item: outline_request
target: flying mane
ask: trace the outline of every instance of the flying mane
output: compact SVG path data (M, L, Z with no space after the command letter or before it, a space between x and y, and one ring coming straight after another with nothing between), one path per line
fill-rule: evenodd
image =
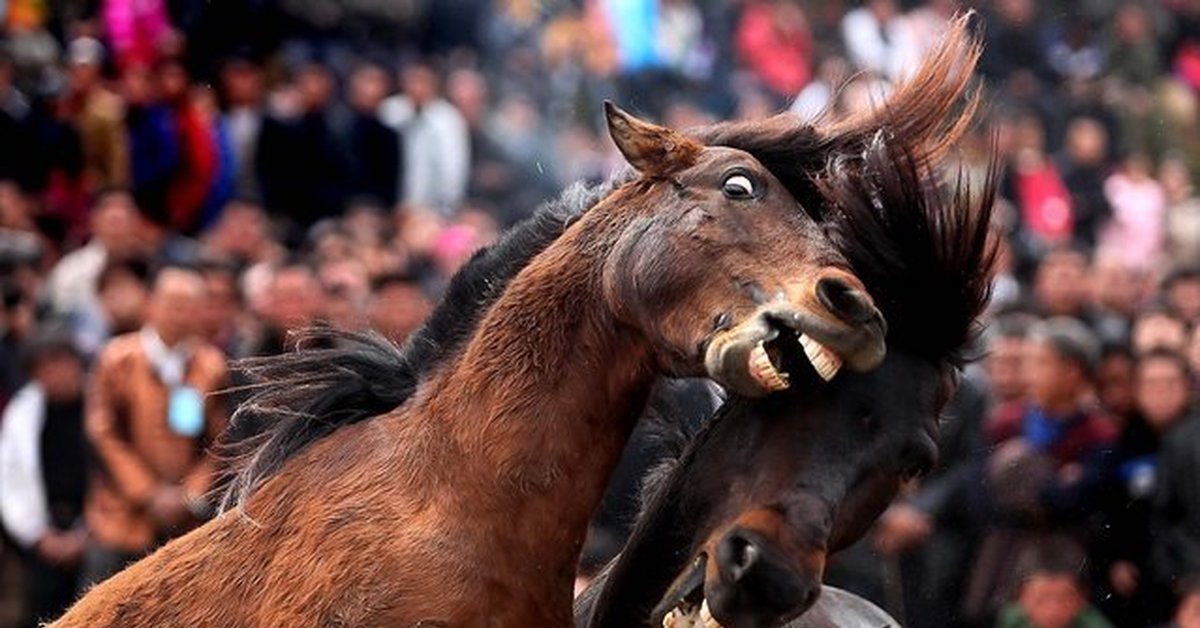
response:
M616 181L591 187L577 184L566 189L558 199L545 203L534 215L508 231L498 242L475 253L450 283L444 296L425 324L412 335L402 348L374 331L350 332L317 325L295 334L297 350L276 356L251 358L240 361L234 366L252 379L251 395L235 412L220 449L231 462L221 501L222 511L237 506L306 446L346 425L380 416L403 404L412 394L423 377L462 346L490 306L500 297L509 281L573 222L612 191Z
M994 155L980 190L970 189L961 170L947 190L937 170L950 150L969 129L980 106L980 92L968 89L970 74L982 50L968 35L969 14L952 21L942 44L913 77L898 86L882 109L815 127L786 112L760 122L723 123L692 131L707 143L725 145L747 151L767 167L828 230L832 240L862 280L888 323L888 345L936 361L962 365L979 331L978 320L989 300L996 251L988 239L999 171ZM649 507L671 475L725 412L720 411L697 431L680 422L661 422L657 435L672 454L647 474L643 484L643 502Z

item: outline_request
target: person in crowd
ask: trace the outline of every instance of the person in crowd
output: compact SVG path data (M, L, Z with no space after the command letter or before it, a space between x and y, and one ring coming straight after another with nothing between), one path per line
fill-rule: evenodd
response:
M206 298L204 278L193 268L165 265L153 280L145 325L141 330L111 339L97 359L87 394L85 423L87 438L97 457L98 465L84 507L90 536L84 559L84 580L89 583L101 581L170 538L190 528L210 511L205 498L213 482L216 462L207 449L225 427L227 415L221 400L211 394L227 384L225 357L199 336L199 312Z
M1153 349L1138 358L1136 372L1135 413L1123 429L1113 453L1109 460L1101 509L1104 519L1094 544L1093 563L1097 569L1101 606L1109 617L1122 626L1149 626L1165 620L1169 610L1168 587L1156 582L1148 564L1150 542L1150 516L1159 470L1157 462L1161 438L1185 420L1192 408L1191 370L1182 356L1167 349Z
M996 623L996 628L1113 628L1112 624L1096 609L1089 605L1087 589L1078 572L1079 564L1053 559L1046 559L1030 567L1019 584L1015 601L1005 607Z
M783 0L768 0L748 3L743 12L735 34L738 53L759 80L773 95L775 99L786 99L798 94L810 81L813 74L815 46L806 16L800 4Z
M167 197L171 179L180 165L180 139L169 108L162 103L159 80L150 67L138 64L126 67L121 78L122 93L126 107L125 123L127 131L131 164L131 188L138 206L148 215L164 223L167 215Z
M251 198L236 198L223 208L216 222L203 235L200 240L202 257L227 261L240 269L258 262L273 262L283 257L286 251L274 236L270 220L261 205Z
M80 37L70 42L67 51L70 67L70 90L66 104L82 144L84 164L84 182L86 189L93 192L102 188L129 185L129 153L124 124L125 108L122 99L104 85L102 73L105 51L102 43L92 37Z
M1177 155L1171 155L1160 162L1158 178L1164 192L1168 204L1165 228L1165 255L1172 264L1183 267L1200 267L1200 198L1196 194L1188 164L1183 158Z
M1014 548L1050 543L1082 549L1087 543L1086 518L1096 505L1104 475L1104 462L1116 439L1116 427L1091 404L1091 388L1101 349L1093 333L1079 320L1057 316L1036 324L1030 332L1023 370L1029 395L1028 403L998 407L986 425L985 438L994 448L981 465L983 490L975 494L977 514L987 523L968 586L965 614L972 621L986 621L1017 584Z
M1092 314L1090 310L1087 278L1088 266L1088 258L1084 252L1073 247L1061 246L1047 251L1038 264L1033 283L1034 305L1042 316L1053 316L1072 317L1086 323L1092 322Z
M402 171L399 178L400 196L404 204L432 209L444 215L451 215L464 200L469 180L470 149L468 128L461 114L441 96L439 76L432 66L415 62L404 69L401 76L402 94L390 97L380 104L380 118L403 137Z
M375 280L372 291L372 298L368 308L368 319L372 328L398 344L403 343L411 333L417 329L432 311L433 304L420 283L413 278L400 274L388 274Z
M1163 279L1161 289L1166 307L1180 320L1190 325L1200 324L1200 265L1194 266L1180 266L1172 269Z
M71 311L67 319L78 347L90 358L95 356L111 337L139 330L144 323L145 307L149 291L150 265L145 259L138 257L112 257L107 260L97 280L98 299L94 306L86 305Z
M178 159L172 172L165 197L165 212L156 222L169 225L174 232L193 235L200 225L206 205L216 185L221 165L216 129L191 86L190 76L181 59L168 58L158 64L156 73L161 89L163 102L170 114L172 129L177 139Z
M264 324L260 334L249 353L255 356L276 355L288 349L288 332L310 326L323 317L323 293L321 285L312 267L296 259L282 261L271 273L259 314Z
M1154 581L1175 587L1183 583L1187 576L1200 573L1200 489L1197 484L1200 473L1200 417L1188 416L1162 437L1156 476L1157 480L1151 515L1150 532L1150 576Z
M1126 426L1133 417L1135 410L1135 399L1136 361L1133 353L1128 346L1121 344L1108 344L1102 347L1100 362L1096 370L1095 394L1097 402L1104 413L1119 426Z
M257 155L264 125L273 128L276 123L265 116L263 76L261 68L251 59L245 56L233 56L222 63L219 74L219 93L223 102L222 126L227 129L233 162L234 196L241 198L252 198L261 194Z
M1094 329L1103 342L1109 344L1123 344L1129 341L1130 323L1145 300L1148 284L1148 274L1144 269L1129 263L1124 256L1102 251L1095 256L1089 273L1090 299L1094 309Z
M383 123L379 117L380 105L389 93L389 80L387 72L376 64L363 64L349 75L347 101L351 111L349 126L345 129L349 170L348 196L371 198L389 208L395 205L400 188L401 158L401 140L396 130Z
M1106 161L1110 141L1107 128L1099 121L1084 115L1068 120L1062 152L1056 160L1056 165L1070 194L1071 199L1073 239L1091 246L1095 244L1098 229L1107 222L1112 213L1111 203L1121 187L1121 183L1116 183L1113 193L1107 193L1106 178L1110 174Z
M1160 628L1200 628L1200 576L1191 575L1182 580L1180 585L1177 589L1179 600L1170 622L1161 625Z
M1164 307L1143 309L1133 321L1131 336L1131 345L1135 355L1141 355L1156 349L1165 349L1183 354L1187 341L1187 325Z
M24 348L30 380L6 407L0 422L0 520L5 530L23 550L28 601L26 626L34 627L63 613L81 590L80 573L88 531L83 519L87 479L83 400L85 377L83 357L64 330L48 328L31 339Z
M860 68L874 73L891 81L901 80L915 69L920 59L921 43L917 41L911 24L896 0L868 0L860 6L847 12L841 21L841 33L851 60Z
M95 304L97 280L107 258L133 256L140 252L144 245L138 238L141 216L130 192L123 188L112 188L98 192L94 201L90 217L92 238L87 245L72 252L60 259L47 278L45 289L45 299L57 313L66 314L77 308Z

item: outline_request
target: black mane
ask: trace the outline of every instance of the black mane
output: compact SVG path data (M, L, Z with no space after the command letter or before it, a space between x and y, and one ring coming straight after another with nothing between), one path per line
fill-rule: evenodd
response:
M579 184L567 188L558 199L545 203L534 215L508 231L498 242L477 252L452 279L446 293L425 324L401 347L373 331L349 332L318 325L295 334L297 350L276 356L250 358L236 362L234 368L251 378L250 396L235 412L220 448L231 463L221 502L222 511L239 505L304 447L344 426L381 415L401 405L411 396L423 376L459 348L468 339L485 312L497 300L513 277L561 234L577 218L616 188L615 182L589 187Z
M978 320L990 298L996 247L988 240L999 169L993 156L982 189L972 192L961 168L949 190L940 185L935 168L904 144L889 141L887 128L880 130L861 154L832 156L817 181L826 205L830 237L867 288L889 325L887 343L892 347L941 363L961 364L979 331Z

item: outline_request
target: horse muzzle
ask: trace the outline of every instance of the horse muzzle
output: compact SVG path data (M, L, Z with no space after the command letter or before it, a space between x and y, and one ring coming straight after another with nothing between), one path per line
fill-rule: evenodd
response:
M785 366L792 357L802 358L796 363L806 363L825 381L831 380L843 366L859 373L876 368L885 356L886 322L866 292L840 273L820 278L811 291L803 291L798 295L785 295L760 306L742 322L713 336L705 350L705 366L708 376L735 393L754 398L789 388L793 372Z

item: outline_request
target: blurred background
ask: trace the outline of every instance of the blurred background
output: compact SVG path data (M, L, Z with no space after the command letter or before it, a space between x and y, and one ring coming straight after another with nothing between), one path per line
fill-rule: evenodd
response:
M0 626L23 626L55 616L84 588L204 518L216 463L205 451L228 417L228 403L190 408L181 387L208 393L230 383L226 360L288 350L287 331L322 320L343 329L374 328L399 343L422 322L453 272L477 249L573 181L601 182L622 164L602 128L601 103L605 98L676 129L790 110L812 121L871 108L917 66L954 13L974 7L985 49L978 73L987 104L985 119L954 154L954 166L981 180L993 140L1005 169L994 231L1003 253L980 350L943 422L942 462L932 475L910 486L863 541L833 562L828 581L876 600L909 626L1200 626L1200 420L1194 414L1200 358L1200 120L1200 0L740 0L0 0L0 522ZM637 471L661 454L635 441L586 546L581 583L617 550L637 507Z

